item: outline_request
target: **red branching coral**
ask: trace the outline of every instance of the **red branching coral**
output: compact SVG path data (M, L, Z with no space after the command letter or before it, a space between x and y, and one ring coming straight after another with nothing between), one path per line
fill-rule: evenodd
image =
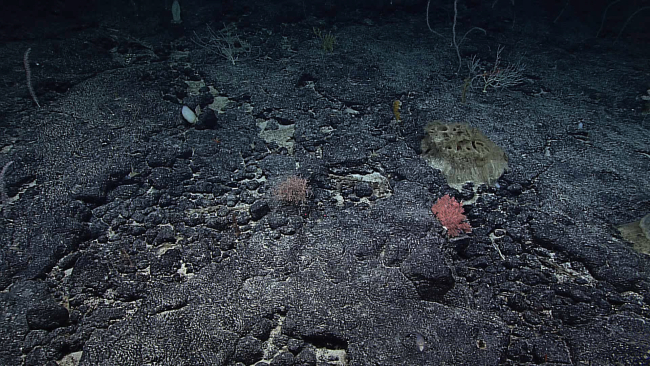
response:
M471 232L471 227L464 213L461 203L449 195L445 195L437 200L437 201L431 208L433 213L440 222L447 230L448 237L455 237L464 232L465 233Z

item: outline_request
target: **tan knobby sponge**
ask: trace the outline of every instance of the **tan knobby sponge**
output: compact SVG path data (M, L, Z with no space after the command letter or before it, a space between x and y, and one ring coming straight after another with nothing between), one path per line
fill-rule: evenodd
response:
M504 151L477 129L461 123L444 124L440 121L432 121L425 128L425 137L421 140L422 157L433 167L442 171L447 180L448 184L460 184L469 181L479 184L485 183L492 186L507 168L507 157Z
M618 229L624 239L625 239L633 244L633 248L638 252L650 255L650 214L646 214L641 220L620 226Z

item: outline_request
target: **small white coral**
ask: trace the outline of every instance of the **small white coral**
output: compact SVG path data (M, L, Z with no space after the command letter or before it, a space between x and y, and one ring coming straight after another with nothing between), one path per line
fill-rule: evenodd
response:
M648 89L647 92L648 95L643 95L642 94L641 99L648 101L650 101L650 89Z
M646 101L646 103L645 107L642 112L644 114L650 114L650 89L648 89L647 92L648 95L643 95L642 94L641 99Z

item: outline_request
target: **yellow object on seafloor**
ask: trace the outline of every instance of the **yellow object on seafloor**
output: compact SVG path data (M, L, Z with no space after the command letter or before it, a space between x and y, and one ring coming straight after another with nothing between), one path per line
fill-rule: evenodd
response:
M393 113L395 117L397 122L399 122L401 121L400 108L402 104L403 103L399 100L395 100L393 103Z

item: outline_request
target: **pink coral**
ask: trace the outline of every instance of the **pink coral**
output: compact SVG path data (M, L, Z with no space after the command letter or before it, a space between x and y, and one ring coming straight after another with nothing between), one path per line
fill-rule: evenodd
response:
M433 205L431 209L435 216L446 229L448 237L455 237L464 232L465 233L471 232L471 227L464 213L461 203L449 195L445 195L437 200L437 202Z

